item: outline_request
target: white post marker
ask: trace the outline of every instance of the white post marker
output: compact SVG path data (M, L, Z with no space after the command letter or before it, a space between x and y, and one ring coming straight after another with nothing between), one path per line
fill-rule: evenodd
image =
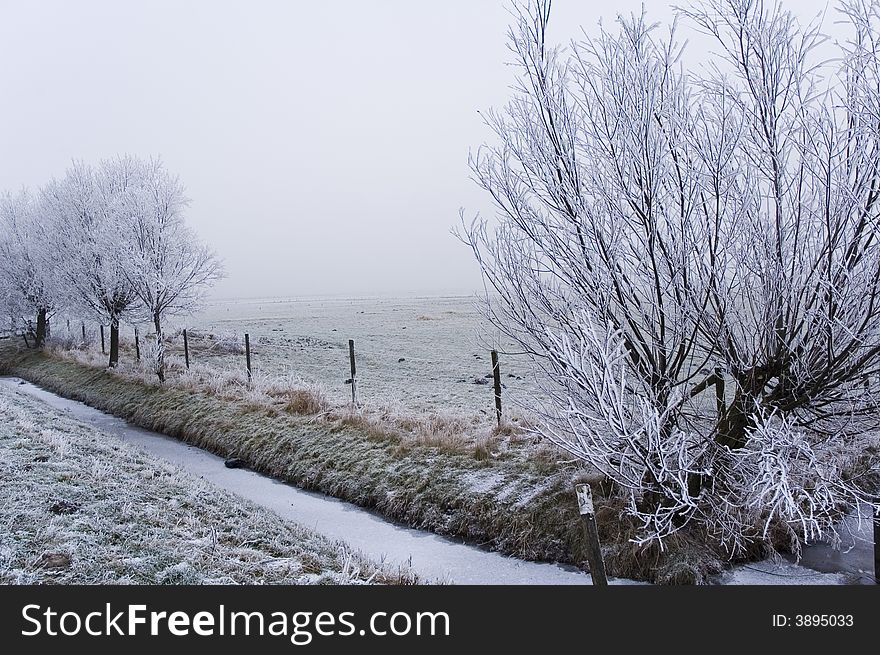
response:
M579 512L584 519L587 542L587 555L593 584L597 586L604 586L608 585L599 539L590 484L581 483L575 487L578 502Z
M580 515L595 515L591 490L588 484L578 484L576 490Z

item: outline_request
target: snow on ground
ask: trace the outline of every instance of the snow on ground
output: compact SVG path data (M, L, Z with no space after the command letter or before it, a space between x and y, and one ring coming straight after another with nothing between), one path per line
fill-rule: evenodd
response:
M180 469L68 417L7 385L0 385L0 583L186 583L268 583L307 584L397 580L397 576L377 571L377 567L345 546L322 537Z
M67 400L28 384L19 385L14 378L0 378L0 389L11 388L44 401L67 415L98 429L99 433L135 446L152 456L174 463L195 478L201 478L275 513L284 519L310 528L333 540L345 543L393 571L410 569L423 580L467 584L590 584L590 576L572 567L523 561L433 534L397 525L371 512L331 497L308 492L245 469L227 469L220 457L174 439L131 426L124 421L74 401ZM634 584L627 580L616 580L620 584Z
M440 297L432 298L379 298L290 300L274 299L212 302L188 322L188 328L220 334L225 332L250 333L254 368L262 373L292 375L324 386L332 403L347 402L351 388L343 383L349 376L348 339L355 339L360 397L366 402L400 407L409 412L442 410L446 412L479 413L488 418L494 416L494 391L486 376L491 374L490 350L508 345L481 321L474 297ZM505 398L536 391L530 379L528 363L521 357L501 356L501 369ZM244 367L243 356L212 357L228 367Z
M236 508L238 530L254 522L278 531L277 516L267 520L266 510L311 527L329 537L346 542L377 560L396 567L405 562L426 579L478 584L589 584L589 576L569 567L520 561L433 535L395 525L374 514L338 500L300 490L246 470L225 468L220 458L167 437L128 426L124 421L11 379L0 379L0 452L5 467L14 460L5 451L22 451L15 455L33 470L50 471L28 459L36 450L53 452L47 464L73 461L82 443L103 454L87 469L99 488L91 492L84 480L78 493L100 495L103 482L134 465L136 478L122 477L116 491L125 494L159 476L160 493L176 495L168 489L170 480L212 507L212 512L222 513L217 507ZM780 558L737 566L718 577L716 585L848 584L867 580L853 575L854 562L859 564L871 546L862 539L857 546L830 556L823 545L805 547L803 563L818 562L843 572L820 572ZM48 498L58 493L51 478L44 475L34 480L31 473L23 479L0 484L5 512L19 512L14 516L1 515L7 525L25 526L0 537L0 579L32 580L37 547L23 555L17 541L35 516L44 522ZM253 575L253 560L233 550L225 576L210 581L231 582L238 566ZM146 513L154 520L162 514L155 503L178 508L192 501L167 501L167 497L145 497ZM185 542L197 559L205 556L205 523L189 519L190 528L203 530L201 538ZM288 528L318 551L333 559L326 542L287 523ZM189 560L178 560L162 571L162 575L193 574ZM288 574L297 559L263 554L267 563L279 563ZM128 556L130 565L147 566L150 575L157 575L156 567L142 562L152 551ZM328 574L335 580L351 578L350 555L343 557L342 572ZM67 418L28 398L20 390L66 412ZM102 505L111 512L105 523L105 530L122 517L112 515L116 502ZM245 541L249 551L266 540L266 527L260 527L261 534L256 541ZM207 480L263 507L237 499L204 481ZM101 429L97 432L71 419L72 415ZM49 521L49 535L59 527L51 522L64 522L58 515ZM181 468L159 463L154 457L176 462ZM256 569L259 575L278 575L270 569ZM126 537L125 524L112 529ZM632 581L618 579L613 583L629 585ZM26 510L11 510L19 501ZM21 499L6 503L10 493ZM139 455L132 445L149 453ZM139 538L136 530L126 541ZM115 439L128 442L129 446L116 444ZM19 560L18 569L9 563ZM212 536L211 548L218 547Z
M847 584L852 582L845 573L824 573L784 561L773 559L754 563L737 565L720 576L716 584L729 585L838 585Z

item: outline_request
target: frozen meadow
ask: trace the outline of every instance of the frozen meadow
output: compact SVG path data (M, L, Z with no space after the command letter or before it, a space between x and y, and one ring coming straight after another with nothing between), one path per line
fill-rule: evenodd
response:
M75 418L66 406L63 412L20 392L18 382L0 379L0 526L0 584L310 584L413 581L404 570L390 574L346 546L285 520L270 510L223 490L173 463L147 453L130 439L117 439Z
M209 350L196 354L199 333L234 336L240 341L249 332L254 372L271 376L291 376L320 385L333 405L350 401L348 339L356 341L358 399L370 404L400 407L411 412L477 413L489 417L495 413L490 352L493 347L503 352L507 344L482 321L475 296L394 298L239 299L210 302L185 325L197 337L192 340L193 360L227 369L245 369L243 354L214 354ZM535 391L527 362L523 358L502 353L500 362L505 406L513 408L513 401ZM173 353L182 350L182 338L177 337Z

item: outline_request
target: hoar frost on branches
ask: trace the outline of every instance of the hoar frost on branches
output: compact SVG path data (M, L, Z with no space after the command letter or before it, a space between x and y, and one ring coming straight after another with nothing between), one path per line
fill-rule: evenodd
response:
M180 180L168 172L160 160L123 156L101 162L97 167L76 161L60 179L50 181L36 197L25 193L0 199L0 303L29 327L32 323L30 317L36 316L36 346L43 346L49 313L62 307L70 311L81 312L110 326L109 367L117 365L119 354L119 327L124 318L130 321L148 320L155 329L154 369L160 382L165 380L164 323L168 317L192 313L210 286L224 274L221 262L185 223L183 214L189 203Z
M38 200L25 189L15 195L7 194L0 198L0 304L4 309L13 331L23 329L25 335L31 334L36 346L42 346L47 336L49 319L61 303L62 296L53 255L48 247L48 232Z
M137 307L137 298L129 281L124 244L130 231L125 199L140 182L140 161L130 157L121 157L117 159L102 161L96 169L82 162L73 163L61 180L54 180L43 188L42 195L50 244L62 264L58 269L72 305L82 309L105 325L110 325L109 367L116 367L119 359L119 322Z
M541 373L547 400L541 407L543 436L612 479L629 498L629 512L641 521L643 541L661 540L689 524L699 524L735 554L752 542L786 534L796 550L800 540L832 536L840 510L876 501L866 488L876 469L880 343L880 62L878 49L880 2L852 1L839 8L853 29L829 80L812 61L823 38L817 26L803 27L781 7L754 0L716 0L679 11L681 19L712 38L719 55L707 76L683 71L675 30L664 33L643 16L618 19L617 28L559 50L545 42L551 2L542 0L518 9L509 40L519 71L516 93L505 110L487 115L499 145L482 148L472 159L473 173L499 209L497 224L474 220L463 232L494 292L487 306L489 320L529 355Z
M126 211L129 218L129 237L125 243L126 274L129 283L154 328L155 346L153 351L155 371L160 382L165 381L165 370L163 321L167 317L191 312L211 285L224 275L221 263L210 249L199 241L195 234L184 222L183 213L189 202L179 178L170 174L158 160L143 163L140 183L126 197Z

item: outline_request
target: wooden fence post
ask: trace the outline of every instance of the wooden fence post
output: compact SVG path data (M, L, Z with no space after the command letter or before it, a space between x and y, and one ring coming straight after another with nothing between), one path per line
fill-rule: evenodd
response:
M101 343L102 353L106 355L105 342L105 333L103 324L101 324L100 327Z
M880 546L878 546L878 540L880 540L880 510L874 512L873 528L874 544L874 575L876 584L880 584Z
M252 380L251 361L249 334L247 333L244 334L245 339L246 361L248 380L249 384Z
M351 377L352 405L357 406L357 394L356 365L354 340L350 338L349 343L350 369Z
M183 337L185 356L185 360L186 368L189 369L190 367L190 360L188 346L188 340L187 331L185 328L183 331Z
M139 362L141 359L140 349L139 342L139 334L138 329L136 326L134 329L134 336L136 356L136 360Z
M501 388L501 378L498 354L496 350L492 350L491 353L492 371L494 382L494 391L496 414L497 422L499 426L501 425L502 413Z
M84 345L85 345L87 340L85 324L83 322L82 325L82 340Z
M589 484L583 483L576 485L576 491L580 515L583 517L587 539L587 553L593 585L604 586L608 585L595 516L591 490Z

